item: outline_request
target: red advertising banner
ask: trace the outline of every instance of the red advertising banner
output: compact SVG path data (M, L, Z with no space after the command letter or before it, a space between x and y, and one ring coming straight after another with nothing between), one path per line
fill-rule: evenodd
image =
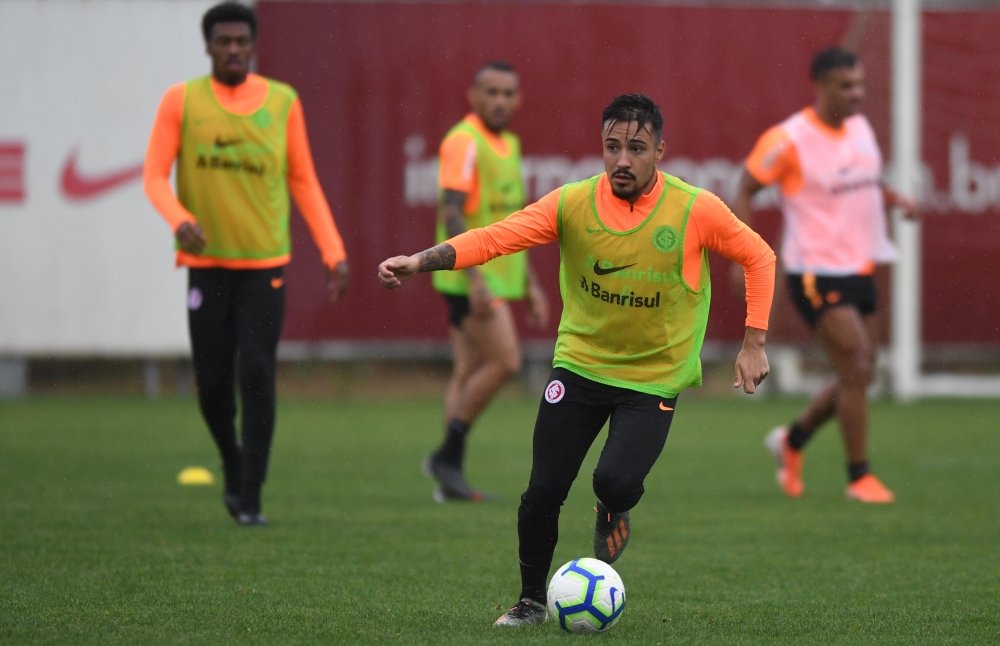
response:
M389 255L419 251L433 244L437 147L443 134L468 111L465 93L474 72L487 60L506 59L519 70L524 102L511 127L522 137L529 197L534 200L560 185L601 171L600 111L615 94L640 91L653 97L664 111L667 154L661 168L728 199L747 151L761 132L813 100L806 69L815 50L840 42L852 16L847 11L764 8L535 4L333 3L260 1L259 71L295 85L302 98L317 168L348 248L353 276L347 300L334 306L324 300L322 269L303 222L295 217L295 258L289 269L286 340L445 339L445 305L422 276L394 294L382 290L375 281L376 264ZM995 115L1000 99L996 62L1000 57L1000 12L931 12L924 15L924 199L927 211L922 225L924 338L929 342L996 343L1000 297L994 276L1000 269L1000 122ZM866 110L889 160L889 17L877 11L869 20L861 51L869 80ZM728 288L728 261L713 256L714 293L709 340L735 340L742 337L744 305ZM797 338L806 333L785 300L783 284L771 323L776 334ZM556 303L557 248L535 249L531 260ZM756 228L773 244L780 215L772 208L758 216ZM540 332L521 325L526 337L554 337L555 322Z

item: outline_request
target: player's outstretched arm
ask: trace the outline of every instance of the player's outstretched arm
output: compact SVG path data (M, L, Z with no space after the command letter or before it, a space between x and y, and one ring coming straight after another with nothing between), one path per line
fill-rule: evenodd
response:
M456 254L455 249L449 244L443 243L434 247L410 256L397 256L386 259L379 265L377 274L379 282L384 287L390 289L396 288L411 278L417 273L451 269L455 266Z
M743 345L736 358L734 388L742 387L744 392L748 394L755 394L757 386L769 375L769 366L765 351L765 343L766 331L758 328L746 327Z

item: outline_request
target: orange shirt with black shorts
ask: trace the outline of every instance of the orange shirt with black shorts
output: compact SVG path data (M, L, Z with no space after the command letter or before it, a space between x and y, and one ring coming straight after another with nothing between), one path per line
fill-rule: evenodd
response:
M882 157L873 130L865 117L859 114L848 117L838 129L828 126L809 106L767 131L759 138L745 163L746 171L762 185L776 184L780 192L783 218L781 257L793 303L808 323L814 327L827 307L851 305L867 316L875 312L876 298L873 274L876 264L894 261L896 252L888 236L881 177Z

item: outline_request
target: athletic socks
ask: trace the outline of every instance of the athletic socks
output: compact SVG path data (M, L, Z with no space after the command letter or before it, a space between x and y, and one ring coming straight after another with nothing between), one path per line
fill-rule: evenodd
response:
M849 482L853 483L854 482L866 475L870 472L867 460L854 463L849 463L847 466Z
M437 452L437 457L447 463L461 467L463 461L466 441L467 436L471 426L469 423L454 417L447 423L446 428L445 438L443 443Z
M807 431L801 428L797 422L793 422L788 428L787 443L789 447L797 451L801 451L813 435L813 431Z
M793 422L788 428L787 443L789 447L800 452L813 435L814 431L807 431L801 428L797 422ZM868 474L870 471L867 460L854 463L849 463L847 467L849 482L853 482Z
M547 567L543 569L536 566L527 565L519 561L522 582L521 599L527 598L532 599L544 605L547 603L546 579L548 574Z
M258 482L243 481L241 491L240 512L246 514L255 515L260 513L261 507L261 493L262 483Z

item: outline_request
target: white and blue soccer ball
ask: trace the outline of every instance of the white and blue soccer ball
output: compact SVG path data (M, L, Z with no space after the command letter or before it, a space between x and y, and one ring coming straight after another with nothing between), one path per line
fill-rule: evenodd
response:
M580 558L571 561L558 568L549 583L547 591L547 606L549 614L565 630L572 633L587 632L602 632L611 628L620 618L625 606L625 590L620 575L609 565L595 558Z

